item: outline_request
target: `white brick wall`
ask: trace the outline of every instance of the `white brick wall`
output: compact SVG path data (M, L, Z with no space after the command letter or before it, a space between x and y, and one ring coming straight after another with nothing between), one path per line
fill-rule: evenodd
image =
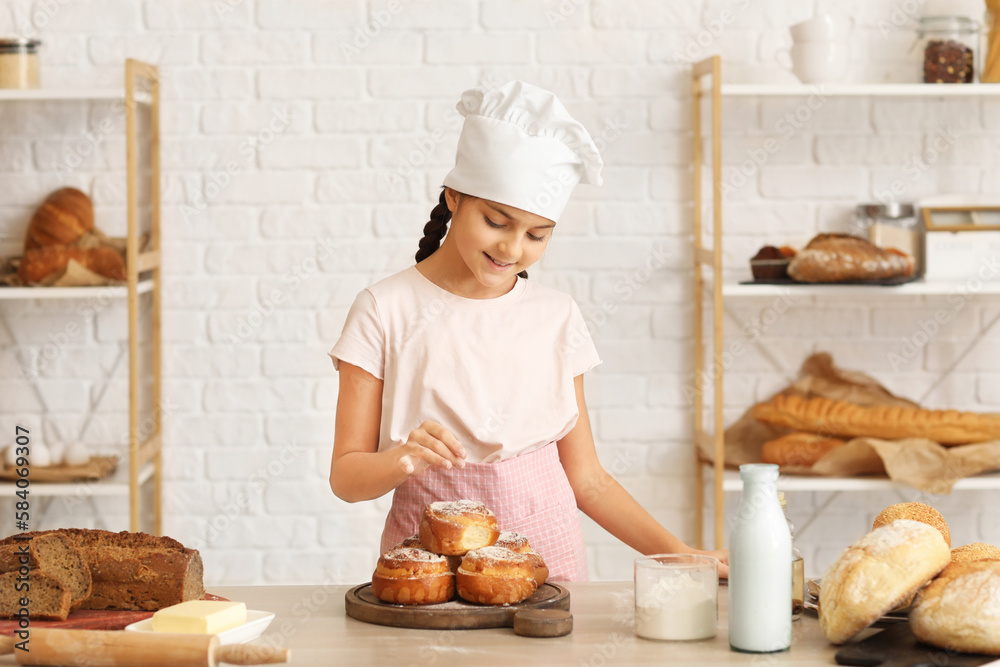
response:
M777 51L790 45L786 27L821 10L848 11L859 21L854 78L913 82L918 76L905 34L881 35L875 26L895 7L891 0L733 3L728 0L408 0L404 2L289 0L88 0L46 3L0 0L0 35L34 29L41 38L45 85L117 85L125 56L156 61L163 72L164 303L166 446L166 532L203 550L210 584L353 582L369 577L389 497L350 506L334 498L327 485L338 385L326 353L339 334L348 308L360 288L409 265L442 178L451 165L458 128L450 112L462 89L518 76L554 90L602 143L606 185L581 188L533 279L572 293L584 311L604 362L587 381L589 404L601 459L657 518L686 540L693 535L691 411L684 389L691 374L690 175L690 84L686 62L720 52L727 73L773 67ZM818 231L848 227L853 206L897 185L910 197L942 191L995 192L1000 151L998 101L973 99L743 98L725 100L724 179L735 187L727 199L725 257L734 275L761 244L802 243ZM785 384L809 352L829 349L843 367L869 371L894 391L936 406L1000 411L1000 350L994 328L948 376L938 379L1000 312L991 298L974 298L898 369L890 359L945 299L793 298L790 310L767 328L763 350L749 344L726 376L726 414L731 418ZM17 250L34 206L53 188L72 184L91 193L99 227L116 234L124 231L124 143L120 120L102 103L0 103L0 253ZM22 347L0 335L0 428L23 422L49 439L76 434L117 356L126 326L122 304L97 304L95 315L58 301L0 304ZM818 574L895 494L844 494L801 538L809 574ZM997 491L933 499L951 522L956 542L1000 541ZM96 450L119 451L126 423L126 366L121 363L84 439ZM633 553L588 521L585 526L594 578L630 579ZM40 527L97 524L88 503L54 502ZM109 117L114 126L69 175L55 171ZM907 169L943 131L954 138L930 170ZM823 494L799 493L790 498L792 519L800 522L826 499ZM128 525L123 501L100 499L101 520L116 530ZM772 300L730 303L736 322L752 321ZM36 367L48 414L21 376L22 360ZM648 266L656 269L625 295L621 288ZM769 139L779 146L762 161L753 159ZM955 0L956 9L978 12L979 2ZM729 341L741 335L729 319Z

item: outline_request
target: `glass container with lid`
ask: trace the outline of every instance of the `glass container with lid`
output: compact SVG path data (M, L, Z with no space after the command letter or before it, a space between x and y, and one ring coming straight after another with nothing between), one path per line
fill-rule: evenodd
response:
M865 230L869 241L882 248L894 248L914 257L914 276L918 277L924 275L925 229L922 219L915 213L915 207L911 203L889 202L884 204L861 204L856 207L856 217L859 228Z
M38 88L40 84L40 71L38 54L39 40L16 37L0 37L0 88L8 88L21 89Z
M923 55L923 82L928 83L971 83L975 81L976 65L976 51L978 46L980 25L969 17L954 15L921 17L917 30L917 42Z

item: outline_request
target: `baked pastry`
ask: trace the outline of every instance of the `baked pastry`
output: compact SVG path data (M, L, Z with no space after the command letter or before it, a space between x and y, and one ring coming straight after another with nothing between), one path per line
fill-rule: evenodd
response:
M776 396L771 401L755 405L751 414L760 421L797 430L843 437L872 437L886 439L925 438L947 445L966 444L1000 439L1000 416L947 410L928 410L905 406L867 406L821 397L806 398L793 392Z
M489 546L468 552L463 559L460 567L456 573L456 586L459 596L467 601L489 605L507 605L519 603L532 595L537 588L535 576L535 561L527 554L517 553L505 548L494 546Z
M764 246L750 259L751 272L755 280L765 280L788 279L788 272L789 256L784 253L782 249L772 246Z
M71 259L91 271L111 280L125 280L124 259L114 248L103 246L87 249L57 245L53 245L39 248L26 250L18 268L18 275L25 284L33 284L41 282L51 274L64 272Z
M804 432L794 432L764 443L761 454L762 462L775 464L783 466L800 466L811 467L827 452L844 444L845 440Z
M386 602L408 605L435 604L450 600L455 595L455 577L446 558L420 548L408 547L397 547L385 553L379 558L372 580L372 592L379 599Z
M950 565L920 593L909 617L910 628L918 640L946 650L995 655L1000 655L1000 561L985 560Z
M94 215L92 203L88 196L78 189L67 187L55 191L50 194L34 214L29 224L25 240L25 250L52 245L69 245L94 227Z
M92 593L92 581L90 570L79 551L64 536L56 533L41 535L30 540L0 547L0 572L13 572L19 570L24 553L23 549L27 550L27 564L31 571L31 576L40 573L58 580L71 594L71 608L78 608Z
M907 519L923 522L939 530L950 549L950 530L943 516L934 508L920 502L908 502L895 504L885 508L878 514L873 523L873 530L899 519Z
M924 523L902 518L874 530L846 549L823 576L820 594L820 622L823 633L833 644L842 644L873 623L888 611L900 605L941 571L950 561L950 551L939 531Z
M914 268L913 258L897 250L880 248L864 238L843 234L820 234L813 238L791 261L788 267L789 276L799 282L824 283L860 280L879 280L912 275Z
M952 549L951 556L951 562L956 563L973 562L983 560L1000 560L1000 548L989 544L988 543L974 543Z
M461 556L472 550L492 545L500 535L495 515L482 502L467 500L447 502L434 502L425 507L419 527L419 536L423 547L435 554Z
M418 534L416 534L404 539L396 548L413 548L424 549ZM462 556L452 556L444 556L448 561L450 570L454 573L461 564Z
M71 608L71 592L57 579L40 572L33 572L30 577L30 618L34 620L42 620L61 621L66 620ZM19 601L27 594L23 591L23 579L20 583L22 590L18 590L20 574L16 571L0 574L0 618L16 618L23 608Z
M502 531L494 546L508 549L516 553L528 555L533 561L534 573L534 577L537 585L541 586L547 579L549 571L542 557L532 549L526 536L516 532Z

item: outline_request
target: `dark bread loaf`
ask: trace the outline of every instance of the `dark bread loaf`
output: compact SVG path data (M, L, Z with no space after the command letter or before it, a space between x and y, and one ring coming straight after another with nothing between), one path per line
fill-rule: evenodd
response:
M4 543L0 548L0 572L10 572L17 571L25 554L27 555L27 566L31 569L56 579L71 593L71 608L78 608L92 593L92 581L90 571L79 550L74 547L66 537L57 533L38 535L30 540L12 544Z
M27 597L31 600L27 606L31 619L59 621L65 620L70 612L71 602L71 592L57 579L38 571L31 573L29 581L30 591L17 590L19 574L17 571L0 574L0 618L15 618L23 607L20 603L22 597Z

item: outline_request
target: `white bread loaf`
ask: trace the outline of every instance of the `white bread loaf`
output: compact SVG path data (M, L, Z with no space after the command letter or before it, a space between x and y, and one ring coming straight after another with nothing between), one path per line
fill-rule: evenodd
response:
M910 597L950 563L950 550L938 530L924 523L911 520L896 520L869 533L845 550L823 576L820 594L820 623L825 636L833 644L842 644Z
M908 619L914 636L921 641L946 650L1000 655L1000 559L951 564L919 594Z

